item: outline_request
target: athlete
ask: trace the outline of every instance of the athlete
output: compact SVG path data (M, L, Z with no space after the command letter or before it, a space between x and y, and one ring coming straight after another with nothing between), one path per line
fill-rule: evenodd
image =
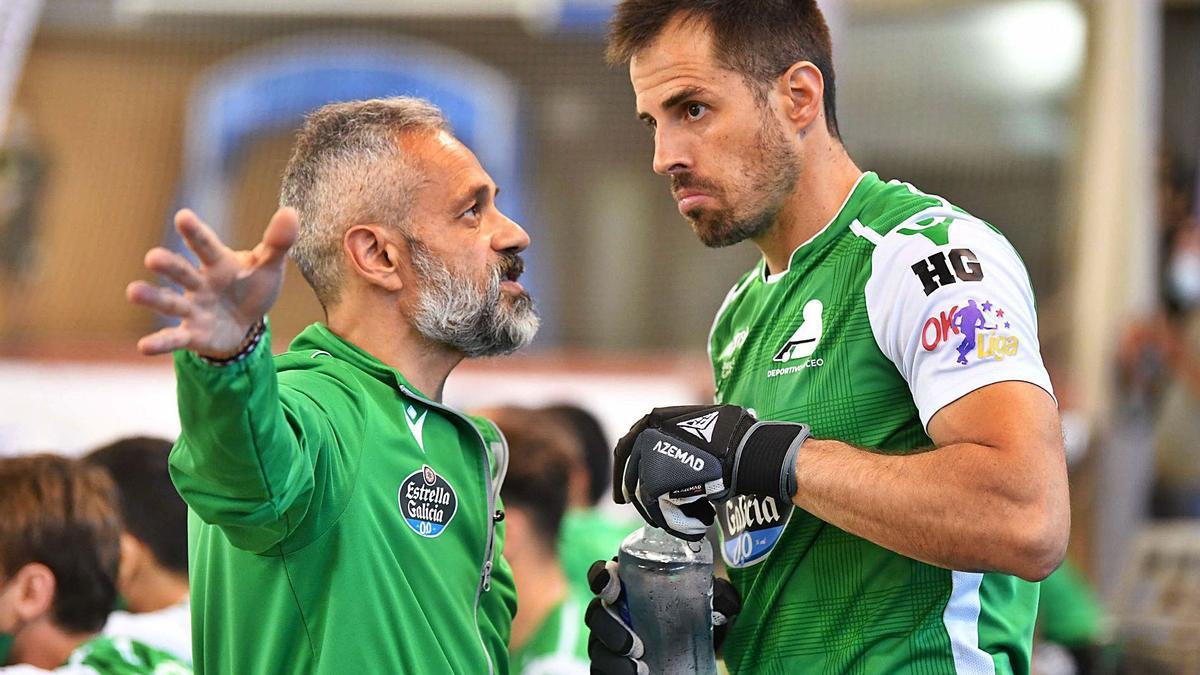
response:
M0 675L32 675L51 672L61 675L190 675L192 671L185 661L131 637L100 634L118 595L118 561L121 554L121 517L113 484L102 468L51 454L0 458Z
M123 527L116 589L126 609L111 612L104 630L106 635L135 639L172 654L188 664L192 661L188 571L187 566L187 509L170 480L167 465L172 443L164 438L130 437L117 440L87 454L83 461L104 469L114 483Z
M447 375L463 358L508 353L528 343L539 324L529 296L518 282L528 235L495 207L496 186L469 150L451 134L440 110L422 100L393 98L327 105L305 120L283 179L281 204L259 244L251 251L231 251L190 211L177 214L176 227L201 263L197 266L162 248L147 253L146 266L184 289L182 293L136 281L126 290L130 300L182 321L141 339L137 346L145 355L174 352L182 433L169 461L172 479L190 508L190 550L195 668L199 673L507 673L507 645L516 601L511 571L500 555L503 532L498 490L507 466L507 446L494 426L451 409L440 402ZM278 295L288 252L325 308L326 321L303 330L286 353L272 360L265 314Z
M722 533L722 554L744 605L724 645L725 662L732 673L1028 673L1039 581L1062 561L1069 529L1066 475L1056 403L1039 352L1034 301L1028 275L1016 252L996 229L942 199L858 169L839 140L828 29L814 0L762 0L751 11L735 0L625 0L616 9L608 48L611 62L628 63L638 114L654 136L653 170L668 178L680 211L704 243L717 248L750 239L763 257L732 289L718 312L709 340L718 405L656 409L636 424L615 448L614 498L634 504L648 522L687 539L698 539L715 517ZM620 595L610 592L592 602L610 611L588 611L593 665L600 673L645 672L640 639L616 619ZM963 354L969 364L958 365L952 316L973 299L990 324L1004 310L1003 323L976 336L996 348L994 354Z

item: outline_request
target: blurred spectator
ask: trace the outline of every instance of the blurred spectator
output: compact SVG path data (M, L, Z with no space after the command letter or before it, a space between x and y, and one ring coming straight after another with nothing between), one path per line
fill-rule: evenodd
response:
M106 635L132 638L172 654L188 663L192 662L187 556L187 507L170 481L166 463L173 443L164 439L136 437L123 439L93 451L84 460L105 469L115 484L124 528L121 537L121 551L117 586L125 611L113 611L104 630Z
M1192 172L1182 169L1178 162L1164 161L1160 174L1161 270L1160 298L1163 311L1149 319L1133 324L1123 339L1119 354L1124 395L1140 402L1155 420L1156 476L1152 513L1159 517L1200 517L1200 429L1200 346L1200 251L1200 223L1195 216L1195 183Z
M578 441L582 464L573 474L569 499L569 508L589 508L596 505L607 496L611 484L612 446L607 438L599 421L593 414L574 404L559 404L543 408L547 412L558 417Z
M27 117L18 110L14 110L10 118L11 128L6 136L0 128L0 209L0 338L6 338L16 332L17 318L26 316L28 285L34 280L38 258L36 252L38 210L47 172L48 161Z
M570 477L574 467L579 464L579 450L570 434L548 412L516 408L501 408L489 412L508 441L510 458L508 472L501 492L506 511L507 531L504 553L512 568L518 594L518 610L513 622L510 649L510 669L517 675L566 675L588 673L587 633L582 627L587 598L573 592L565 577L556 552L561 524L567 507Z
M625 518L613 515L598 507L601 502L610 500L612 446L606 437L598 420L589 412L577 406L562 404L545 408L548 412L562 420L578 441L582 454L582 462L578 464L572 479L568 511L564 517L559 542L559 556L572 587L580 593L590 594L587 582L587 571L594 560L610 558L616 554L623 539L642 525L635 515Z
M172 656L133 640L99 635L115 600L120 528L112 483L102 470L83 463L47 454L0 459L0 664L25 664L12 668L0 668L3 673L59 672L95 675L178 674L192 671Z

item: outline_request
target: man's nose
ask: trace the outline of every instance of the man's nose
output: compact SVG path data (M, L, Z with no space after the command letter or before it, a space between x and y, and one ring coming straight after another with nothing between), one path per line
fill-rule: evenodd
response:
M500 213L500 220L497 230L491 240L493 250L519 252L525 250L529 245L531 240L528 234L519 224Z
M660 175L670 175L689 170L692 165L686 144L681 134L675 133L660 126L655 133L655 151L653 161L653 170Z

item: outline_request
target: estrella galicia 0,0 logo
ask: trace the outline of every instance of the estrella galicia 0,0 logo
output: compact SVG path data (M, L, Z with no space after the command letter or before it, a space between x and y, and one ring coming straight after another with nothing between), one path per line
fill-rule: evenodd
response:
M414 472L405 478L400 485L398 496L399 506L404 520L414 532L423 537L431 538L439 536L449 524L457 511L457 496L451 485L428 465L424 465L420 470Z

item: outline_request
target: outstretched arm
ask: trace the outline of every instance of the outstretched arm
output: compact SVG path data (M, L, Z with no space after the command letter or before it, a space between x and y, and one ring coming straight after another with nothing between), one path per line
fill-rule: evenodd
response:
M180 323L143 337L137 345L142 354L175 353L182 434L170 458L172 479L188 504L204 521L219 526L234 545L256 552L267 550L292 533L303 518L313 497L316 457L335 441L319 404L296 390L280 390L265 333L264 316L280 293L286 252L297 236L296 212L281 208L270 222L260 244L248 251L231 251L191 210L178 212L176 227L201 264L197 267L178 254L157 247L145 255L146 267L178 285L182 291L138 281L129 284L127 295L132 302L180 319ZM236 362L218 365L244 352ZM257 334L259 344L247 350Z

